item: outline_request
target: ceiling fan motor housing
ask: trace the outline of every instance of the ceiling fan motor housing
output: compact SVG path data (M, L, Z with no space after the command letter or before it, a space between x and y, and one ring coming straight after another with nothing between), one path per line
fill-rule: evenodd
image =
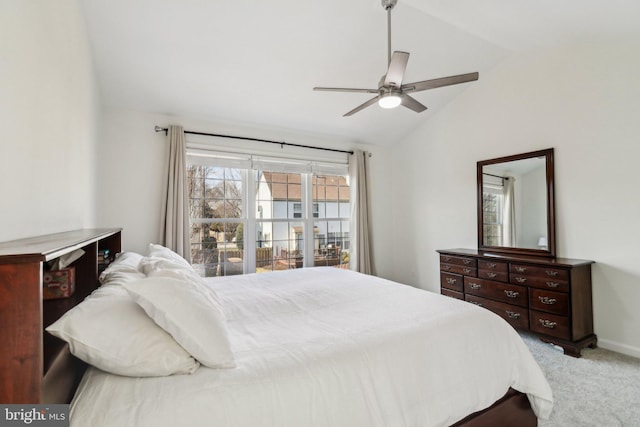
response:
M384 9L387 10L391 9L397 4L397 0L381 0L381 3Z

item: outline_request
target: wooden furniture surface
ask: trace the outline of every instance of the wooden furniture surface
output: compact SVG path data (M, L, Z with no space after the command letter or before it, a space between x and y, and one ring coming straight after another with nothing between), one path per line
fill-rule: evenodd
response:
M596 346L597 338L593 331L591 268L592 261L561 258L551 258L490 253L473 249L437 250L440 255L441 294L457 298L484 307L501 316L515 328L530 331L538 335L542 340L562 347L567 355L580 357L582 348Z
M0 402L4 404L53 403L69 403L85 366L69 354L67 344L43 331L47 327L80 302L98 286L98 250L107 249L114 254L121 251L121 229L85 229L46 235L0 243L0 324L2 328L3 350L0 354ZM76 271L76 291L70 298L42 301L42 278L45 264L77 249L81 249L86 253L72 264Z

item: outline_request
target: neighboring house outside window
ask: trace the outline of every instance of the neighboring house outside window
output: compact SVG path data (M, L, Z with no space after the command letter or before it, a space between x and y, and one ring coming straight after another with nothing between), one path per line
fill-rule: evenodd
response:
M294 203L294 218L301 218L302 216L302 203ZM314 218L318 218L319 214L319 204L317 203L313 203L313 216Z

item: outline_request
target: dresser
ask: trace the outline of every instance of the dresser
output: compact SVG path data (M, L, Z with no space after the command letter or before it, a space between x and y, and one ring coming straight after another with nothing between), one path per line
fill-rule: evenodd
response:
M474 249L437 250L440 257L440 275L441 293L483 307L496 313L517 329L529 331L538 335L542 340L562 347L567 355L580 357L583 347L596 347L597 338L593 331L591 268L593 261L559 258L495 254Z

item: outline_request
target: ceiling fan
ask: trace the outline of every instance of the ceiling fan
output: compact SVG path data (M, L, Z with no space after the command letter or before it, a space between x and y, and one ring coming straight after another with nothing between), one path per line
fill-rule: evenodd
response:
M409 52L395 51L391 54L391 11L396 4L398 0L381 0L382 6L387 12L388 40L388 71L381 79L376 89L341 88L333 87L313 87L314 91L321 91L353 92L377 94L375 97L348 112L343 116L350 116L377 102L383 108L395 108L400 104L418 113L428 109L408 94L440 87L458 84L477 80L479 75L477 72L427 80L412 83L402 84L409 56Z

